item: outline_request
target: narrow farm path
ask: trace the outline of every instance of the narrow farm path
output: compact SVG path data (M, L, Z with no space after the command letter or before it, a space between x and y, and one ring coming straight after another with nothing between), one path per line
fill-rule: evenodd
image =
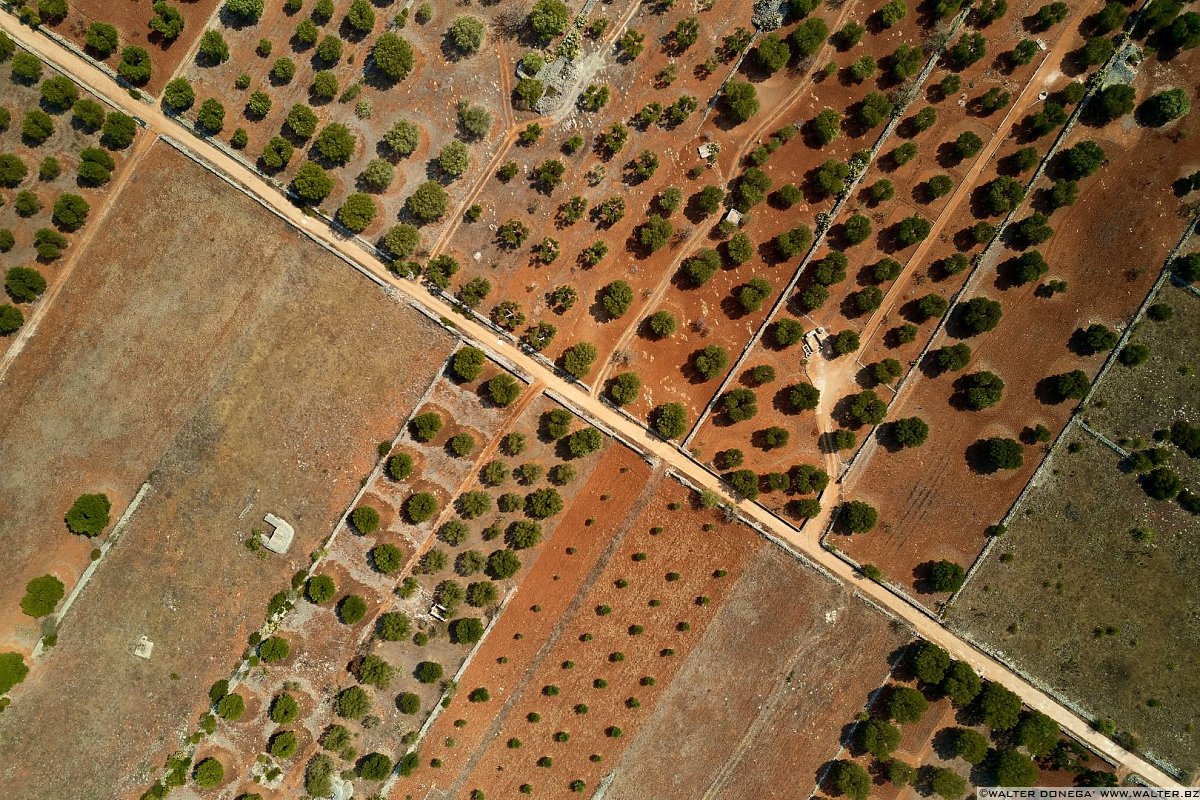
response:
M844 465L837 451L828 446L829 438L836 426L832 416L836 394L827 387L844 379L836 374L831 381L828 372L837 364L823 358L820 353L815 353L809 359L805 369L806 376L811 384L820 392L817 408L813 412L821 441L825 471L830 477L830 482L820 497L822 507L819 515L806 521L804 529L812 546L819 546L820 535L828 528L834 512L842 499L842 486L840 475Z
M693 236L681 248L644 304L646 314L634 320L621 335L612 350L613 355L603 366L591 386L592 397L599 397L616 364L615 356L627 348L640 329L645 316L656 309L669 289L681 264L704 246L711 243L706 237ZM734 153L729 165L729 176L725 175L718 162L714 168L723 190L737 166L747 153L768 130L777 125L782 116L790 112L796 102L802 99L812 86L812 73L809 73L749 134L742 138L740 148ZM827 58L833 47L828 41L811 59L815 64ZM836 20L835 30L842 25L855 3L849 2L844 5ZM688 140L703 128L707 118L701 118Z
M749 134L743 137L739 149L734 152L731 167L732 172L751 149L757 146L758 139L779 124L782 117L791 111L796 102L802 99L812 86L814 71L809 71L807 75L780 101L771 109ZM823 64L829 61L835 49L832 39L827 39L815 53L806 60L812 64ZM829 26L829 30L836 31L841 29L858 5L852 1L841 5L837 16Z
M559 617L551 633L544 640L518 683L514 686L504 704L495 714L481 743L450 785L441 793L435 785L426 796L432 798L437 791L440 797L453 798L464 796L464 781L471 775L491 744L497 740L504 725L517 703L528 696L529 686L538 671L577 616L591 589L619 550L621 544L642 512L653 499L665 468L660 463L646 479L640 493L626 513L623 523L613 534L608 544L575 593L570 604Z

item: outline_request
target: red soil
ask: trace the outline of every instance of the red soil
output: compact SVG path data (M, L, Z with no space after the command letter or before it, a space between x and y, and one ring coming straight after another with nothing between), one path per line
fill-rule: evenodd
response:
M111 0L69 0L69 13L66 19L51 26L55 32L71 40L81 48L85 46L88 29L93 22L109 23L116 27L120 37L119 49L105 61L106 65L115 71L120 60L120 48L130 45L142 46L150 53L152 60L152 76L144 89L153 96L157 96L203 32L222 0L194 0L173 4L182 14L185 20L184 31L172 42L166 42L148 27L153 15L150 2L132 2L116 3Z
M486 706L470 705L461 693L431 731L420 754L442 760L441 770L431 774L424 765L414 777L397 785L394 796L441 786L460 792L478 786L514 792L520 783L534 783L540 793L568 796L568 783L579 778L594 788L610 760L653 707L699 637L746 558L762 544L751 535L717 519L714 513L686 511L689 491L663 478L647 482L643 480L621 480L619 502L627 514L600 516L593 527L561 524L545 557L539 560L461 682L463 690L486 685L492 697ZM543 755L553 756L554 768L543 770L533 763ZM621 739L606 736L604 730L615 724L625 733ZM701 519L712 521L717 529L710 533L697 530ZM551 739L556 730L570 733L570 741L562 744ZM519 751L510 750L505 743L514 736L524 743ZM452 718L468 719L461 731L449 729ZM701 592L711 597L711 605L699 606L694 600ZM678 581L664 581L664 575L674 568L682 574ZM646 602L653 597L661 602L646 618ZM631 624L645 625L645 634L629 635ZM593 688L592 681L600 676L609 683L605 689ZM542 687L556 685L561 693L547 697ZM711 573L718 568L729 570L729 577L717 579ZM571 710L582 701L589 706L585 715ZM647 560L632 560L641 547L648 551ZM667 502L684 502L684 509L669 511ZM525 715L537 711L541 722L531 724ZM673 658L658 653L666 645L675 649ZM596 607L611 606L612 614L597 615ZM635 696L641 705L634 710L624 702ZM446 736L457 739L454 750L444 746ZM639 685L646 674L654 677L654 685ZM675 629L685 619L692 627L686 632ZM591 753L602 754L603 762L589 762ZM625 655L618 663L609 658L615 651ZM620 578L629 582L623 590L613 583ZM655 525L664 526L662 534L650 532ZM615 538L603 534L607 525Z
M893 453L877 447L846 478L847 493L876 505L881 522L874 532L851 538L837 537L834 542L859 561L877 564L889 578L911 588L916 588L924 562L946 558L968 566L983 545L983 529L1003 516L1043 456L1040 448L1027 448L1023 468L987 476L974 471L965 454L972 442L991 436L1017 437L1024 429L1043 424L1056 434L1073 410L1069 403L1052 405L1038 399L1037 384L1047 376L1079 368L1093 375L1102 363L1102 355L1082 358L1067 348L1074 330L1098 322L1120 330L1144 297L1184 225L1170 186L1179 174L1178 163L1196 159L1196 138L1177 135L1200 126L1191 116L1167 131L1123 130L1119 122L1100 129L1079 126L1066 145L1092 138L1106 151L1109 161L1097 174L1080 182L1079 202L1050 216L1057 234L1039 248L1051 266L1048 279L1066 279L1069 292L1049 300L1035 296L1035 284L1011 288L997 275L996 266L1016 253L1000 247L990 257L967 297L988 296L1001 302L1005 313L996 331L968 339L974 358L963 374L985 369L999 374L1006 384L1002 402L981 412L957 411L949 405L955 375L912 380L890 417L923 416L931 426L930 442L919 448ZM1145 70L1138 85L1148 82Z

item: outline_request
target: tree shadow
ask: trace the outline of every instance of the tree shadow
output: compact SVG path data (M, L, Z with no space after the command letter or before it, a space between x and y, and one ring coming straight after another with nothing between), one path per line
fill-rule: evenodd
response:
M1043 378L1035 385L1034 394L1035 398L1043 405L1049 406L1058 405L1068 400L1068 398L1063 397L1059 390L1056 376L1048 376Z
M835 768L838 762L835 758L822 764L816 771L813 777L816 782L817 789L830 797L836 797L839 793L834 783L834 776ZM841 728L840 741L846 744L852 735L856 723L847 723Z
M875 433L875 437L880 446L890 453L897 453L905 448L898 442L895 435L895 422L886 422L877 426Z
M932 738L931 743L933 751L937 754L938 758L944 761L950 761L958 755L955 748L957 728L947 727L936 732Z
M936 151L935 159L942 168L948 170L962 165L965 159L958 151L955 141L947 141L938 145Z
M892 669L892 676L896 681L904 683L912 681L916 679L915 669L912 656L914 642L895 647L889 654L887 660Z
M839 313L846 319L852 319L859 318L871 312L864 312L859 309L855 301L855 293L849 293L843 297L838 306Z
M880 230L877 235L876 244L879 250L889 255L893 255L902 251L910 247L916 246L920 242L915 242L911 244L907 244L901 241L899 235L901 228L901 223L897 222Z
M1016 288L1022 285L1019 275L1020 269L1019 256L1014 256L997 265L993 281L993 286L1000 291ZM1015 234L1011 226L1005 233L1004 238L1007 246L1012 247L1012 240Z
M838 447L835 444L833 431L820 434L818 438L818 447L819 451L825 454L836 454L840 452Z
M913 784L913 788L914 792L922 797L930 798L935 796L932 786L933 777L937 774L937 767L927 764L918 767L916 777Z
M999 471L989 463L986 453L988 445L986 439L979 439L967 447L964 453L965 463L972 472L978 475L992 475Z
M954 233L952 237L953 244L958 252L965 252L970 250L978 245L975 238L973 229L969 226Z
M363 31L350 24L349 16L343 18L337 29L340 37L348 42L359 43L366 39L372 32L371 30Z
M749 316L752 312L743 308L738 298L738 294L742 288L748 288L748 284L741 284L732 288L730 293L722 298L719 303L722 312L729 319L733 321L739 320Z
M949 372L938 364L935 356L936 348L928 351L917 366L920 370L923 376L930 379L936 379Z
M912 569L912 573L914 590L919 594L936 594L937 592L933 587L931 575L933 566L936 562L932 561L928 561L918 565Z
M704 375L696 368L695 363L696 359L702 354L703 348L694 351L690 354L685 362L678 367L679 372L691 385L697 385L708 382L711 379Z
M1021 167L1019 159L1015 151L997 160L997 170L998 174L1008 177L1015 178L1028 170Z
M850 408L854 401L856 393L851 393L838 399L831 410L830 417L832 419L842 427L857 431L863 427L863 424L859 422L850 415Z
M1068 53L1062 60L1060 67L1063 74L1070 78L1076 78L1085 73L1091 68L1082 60L1081 49Z

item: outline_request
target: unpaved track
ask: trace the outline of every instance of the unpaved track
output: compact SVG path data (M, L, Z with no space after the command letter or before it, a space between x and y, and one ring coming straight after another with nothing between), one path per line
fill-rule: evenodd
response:
M480 324L457 313L450 304L434 296L414 281L396 278L380 260L368 254L352 242L337 237L328 227L316 224L261 177L204 140L189 138L186 146L213 170L255 197L259 202L382 284L393 288L412 304L442 318L452 319L460 332L486 351L495 352L581 411L588 418L626 438L645 453L662 460L698 486L727 496L721 481L668 442L664 442L579 388ZM878 584L860 577L849 565L756 504L729 499L729 503L802 554L895 615L907 621L918 635L946 649L953 657L969 663L981 676L999 683L1018 694L1026 705L1047 714L1073 735L1120 766L1136 772L1153 785L1179 788L1180 784L1164 772L1091 729L1090 724L996 660L962 640L922 610ZM143 120L151 133L176 136L185 130L160 110L128 97L99 69L58 44L19 24L7 11L0 19L0 26L16 41L122 110Z

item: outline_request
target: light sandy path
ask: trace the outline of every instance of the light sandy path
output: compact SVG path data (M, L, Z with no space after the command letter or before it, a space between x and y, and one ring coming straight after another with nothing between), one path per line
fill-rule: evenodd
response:
M612 353L592 383L592 394L595 398L600 396L616 365L616 356L626 349L641 329L643 320L658 308L670 287L682 263L701 249L713 243L706 236L692 236L678 252L649 297L642 303L643 315L625 329L612 349ZM813 73L809 73L783 98L772 109L751 132L741 137L742 143L731 159L718 159L713 172L719 179L719 188L727 189L729 179L719 165L721 160L728 160L730 175L735 170L747 153L767 131L774 127L785 114L792 113L795 103L812 89ZM845 4L835 21L834 31L839 28L856 3L850 2ZM821 63L833 48L827 41L811 59L813 63ZM708 118L702 117L686 138L688 142L704 128Z
M452 321L464 336L516 366L598 424L619 434L645 453L663 461L694 484L728 497L721 480L681 452L674 444L660 440L642 427L588 394L476 321L458 314L450 304L434 296L412 280L396 278L383 263L351 242L338 237L327 227L316 224L262 178L203 139L190 138L187 146L213 169L257 198L262 204L378 281L402 294L411 304ZM1177 788L1180 784L1164 772L1091 729L1087 722L1001 663L956 636L934 618L877 583L862 578L845 562L821 548L812 535L804 536L759 505L730 499L726 502L805 556L908 624L920 636L946 649L953 657L969 663L981 676L999 683L1019 695L1025 704L1048 715L1067 731L1121 767L1138 773L1150 784ZM185 131L158 108L147 106L119 90L105 74L80 57L19 23L7 12L0 19L0 26L17 42L78 81L95 94L107 96L113 104L145 121L150 131L162 135L178 135Z

